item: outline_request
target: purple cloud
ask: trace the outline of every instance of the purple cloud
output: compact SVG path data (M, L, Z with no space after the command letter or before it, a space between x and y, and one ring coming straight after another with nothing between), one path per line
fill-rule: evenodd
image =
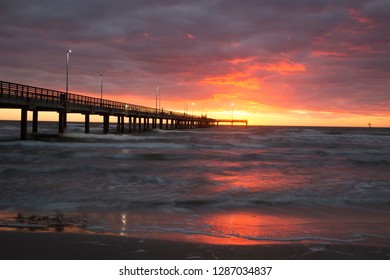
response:
M155 85L159 84L167 100L212 99L216 94L233 93L250 102L290 109L360 112L384 112L388 115L390 84L389 78L390 66L390 12L389 1L362 0L354 1L343 0L301 1L274 0L252 1L223 0L215 1L172 1L168 0L150 1L28 1L2 1L0 13L0 79L59 89L64 88L65 54L67 49L73 49L70 64L70 91L99 94L99 74L103 73L105 81L105 91L117 97L137 96L145 98L153 98Z

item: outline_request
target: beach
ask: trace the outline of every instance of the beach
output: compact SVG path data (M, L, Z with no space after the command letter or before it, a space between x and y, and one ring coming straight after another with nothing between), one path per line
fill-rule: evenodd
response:
M60 233L0 231L0 239L1 259L16 260L122 260L130 259L141 260L195 260L199 259L208 260L254 260L258 259L275 260L369 260L389 259L390 254L390 247L362 245L357 246L346 244L295 244L241 245L218 245L170 241L153 239L143 240L120 236L72 233Z

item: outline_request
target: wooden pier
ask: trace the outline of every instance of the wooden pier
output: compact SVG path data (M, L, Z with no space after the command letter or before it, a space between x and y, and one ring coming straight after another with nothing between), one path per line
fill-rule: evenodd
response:
M28 111L32 111L32 133L38 133L38 115L40 111L51 111L58 112L58 132L63 133L67 130L67 113L76 113L85 115L85 133L89 133L90 129L90 115L100 115L103 119L103 133L107 134L109 131L109 122L110 116L117 116L117 130L122 133L158 128L163 129L179 129L202 128L216 126L218 120L210 118L171 111L160 110L153 108L120 102L86 96L54 90L8 82L0 81L0 108L10 108L21 109L21 130L20 134L22 140L27 139L28 131L28 122L27 115ZM128 124L125 132L125 118Z

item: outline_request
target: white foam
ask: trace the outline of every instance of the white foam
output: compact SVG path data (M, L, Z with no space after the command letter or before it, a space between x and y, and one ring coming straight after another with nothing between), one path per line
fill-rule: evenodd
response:
M318 236L306 236L278 237L256 236L248 236L237 234L231 234L229 235L233 237L256 241L267 241L288 242L292 242L311 241L326 242L347 243L351 243L364 241L364 238L344 238L346 239Z

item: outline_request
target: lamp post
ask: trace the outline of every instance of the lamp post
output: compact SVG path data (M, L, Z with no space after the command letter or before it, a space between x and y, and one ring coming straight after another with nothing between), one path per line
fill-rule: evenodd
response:
M234 103L231 104L232 110L231 112L232 120L231 126L233 127L233 124L234 120L233 115Z
M104 106L103 105L103 76L100 72L100 91L101 95L100 102L100 107Z
M159 101L159 109L161 112L161 95L162 94L158 93Z
M66 54L66 101L68 98L68 70L69 58L71 52L73 52L69 49Z
M187 99L184 104L184 114L187 115L188 115L188 104L189 106L188 101Z
M156 92L156 114L157 116L158 108L158 96L159 86L157 86L155 90Z
M192 115L194 115L194 107L195 103L193 101L192 103Z
M61 94L61 104L62 102L65 108L62 112L60 112L59 128L59 132L62 133L63 133L67 126L67 119L66 115L67 107L67 102L69 102L68 89L68 78L69 70L68 72L69 57L71 52L70 48L66 53L66 90L65 95Z
M100 74L101 85L100 90L101 88L101 100L102 102L103 94L103 76L104 75Z
M155 90L156 94L156 105L155 118L153 120L153 128L157 128L157 123L158 107L158 96L159 86L157 86Z

